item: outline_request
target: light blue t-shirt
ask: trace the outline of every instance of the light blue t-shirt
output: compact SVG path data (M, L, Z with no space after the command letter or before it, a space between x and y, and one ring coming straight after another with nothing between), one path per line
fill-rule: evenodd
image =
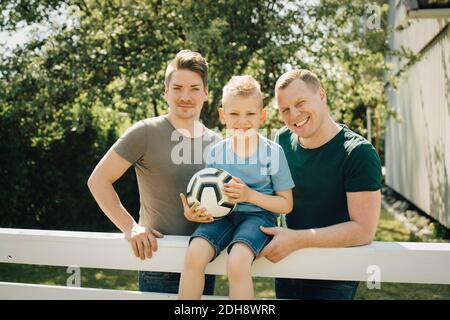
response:
M257 151L247 158L239 157L232 149L232 138L228 138L217 143L211 147L206 162L207 167L212 167L225 170L233 176L241 179L249 187L261 193L270 195L274 195L276 191L281 191L291 189L295 186L292 178L284 152L280 145L259 135L259 142ZM251 203L243 202L236 205L234 212L251 212L268 211Z

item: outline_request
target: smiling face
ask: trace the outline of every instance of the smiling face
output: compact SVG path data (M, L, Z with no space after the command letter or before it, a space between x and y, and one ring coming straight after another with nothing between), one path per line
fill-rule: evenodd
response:
M227 129L230 130L233 135L243 135L241 134L250 135L255 133L258 131L260 124L265 120L266 112L262 107L260 98L252 96L245 97L237 96L230 96L226 98L223 108L219 108L219 113L222 123L225 123Z
M191 119L198 120L204 102L207 101L208 95L208 90L204 85L201 77L198 73L184 69L180 69L173 72L169 81L165 88L164 96L170 107L169 114L177 118L186 120Z
M286 88L277 88L277 101L281 116L287 127L301 138L306 139L312 139L316 136L320 136L324 121L328 116L328 112L326 104L326 93L321 87L315 90L309 86L303 81L299 79L295 79Z

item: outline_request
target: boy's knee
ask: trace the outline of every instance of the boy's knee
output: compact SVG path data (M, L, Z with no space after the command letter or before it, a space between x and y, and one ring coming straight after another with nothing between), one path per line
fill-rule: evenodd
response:
M211 244L210 244L205 240L201 238L194 238L191 242L187 250L185 261L185 267L190 269L192 268L197 269L201 268L205 268L214 255L214 249Z
M239 276L240 274L244 274L248 273L254 258L254 253L246 244L242 243L235 243L232 248L229 255L227 263L227 270L228 276Z

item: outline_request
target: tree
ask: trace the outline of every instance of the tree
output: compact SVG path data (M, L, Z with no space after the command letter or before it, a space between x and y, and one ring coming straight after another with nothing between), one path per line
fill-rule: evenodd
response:
M49 37L37 37L10 53L2 52L0 58L0 172L5 182L5 192L0 197L1 217L4 226L18 226L64 228L93 230L109 228L85 185L87 179L94 166L123 130L137 120L165 113L167 107L162 97L164 72L167 63L182 47L197 50L207 58L210 66L209 99L201 114L206 126L221 128L216 111L221 99L221 88L234 74L250 74L260 81L265 96L264 103L270 108L265 127L273 130L282 126L277 111L271 107L275 80L286 70L293 67L306 67L316 72L322 80L328 94L329 104L336 119L365 135L365 111L368 107L374 110L376 127L381 128L388 111L383 92L383 74L387 67L383 57L387 52L385 27L364 31L367 2L321 1L317 6L305 1L249 0L218 1L130 0L25 1L15 0L1 6L0 31L13 31L26 24L45 23L55 14L63 17L63 23L49 24L53 29ZM129 174L122 184L123 199L129 199L128 207L136 215L139 204L133 174ZM386 16L387 6L381 5L379 15ZM376 140L381 138L383 130L378 130ZM87 218L86 212L95 212Z

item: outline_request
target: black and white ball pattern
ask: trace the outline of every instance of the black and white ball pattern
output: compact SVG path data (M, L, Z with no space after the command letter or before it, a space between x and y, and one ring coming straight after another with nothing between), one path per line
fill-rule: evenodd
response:
M187 199L190 207L195 203L200 203L200 207L205 208L207 213L211 214L216 219L222 218L230 214L235 207L235 204L231 202L227 196L222 193L222 189L224 184L229 182L233 177L227 172L221 169L215 168L205 168L194 174L189 182L187 189Z

